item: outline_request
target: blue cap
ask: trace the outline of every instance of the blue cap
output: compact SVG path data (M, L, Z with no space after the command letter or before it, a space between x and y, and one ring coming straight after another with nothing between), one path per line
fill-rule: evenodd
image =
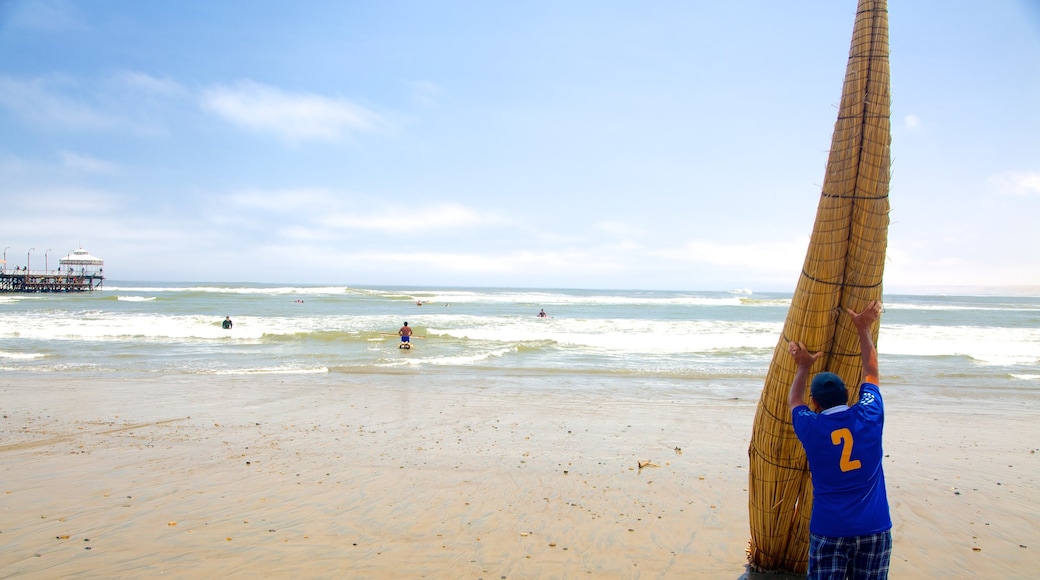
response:
M829 372L823 372L816 375L812 380L810 393L819 405L825 409L841 404L847 404L848 398L847 390L844 382L837 374Z

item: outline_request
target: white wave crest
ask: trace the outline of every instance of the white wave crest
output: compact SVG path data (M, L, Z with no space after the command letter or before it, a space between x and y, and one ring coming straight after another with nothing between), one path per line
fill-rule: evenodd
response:
M0 351L0 358L15 360L33 360L46 357L47 355L40 353L25 353L4 351Z
M201 374L228 375L287 375L310 374L327 374L329 371L327 367L303 368L281 366L279 367L270 367L239 369L225 369L209 371Z
M1040 380L1040 374L1020 373L1011 373L1010 376L1017 379L1024 380Z

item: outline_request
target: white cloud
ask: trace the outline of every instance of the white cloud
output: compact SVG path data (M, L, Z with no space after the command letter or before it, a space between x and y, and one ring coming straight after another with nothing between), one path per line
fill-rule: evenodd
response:
M444 204L444 205L425 207L391 207L378 212L368 214L336 213L321 217L318 222L327 227L342 229L354 229L377 230L389 233L398 232L411 232L423 230L445 230L466 227L477 227L498 224L501 220L494 214L480 212L458 204Z
M78 216L81 222L77 229L82 229L82 221L86 218L93 219L111 212L119 212L124 209L124 201L118 196L107 191L75 186L45 186L15 190L4 202L5 210L9 218L13 215L24 215L25 219L9 220L8 225L22 224L29 220L39 217L40 231L54 230L54 224L47 221L58 214Z
M352 230L395 235L405 232L453 231L461 229L502 225L505 221L495 212L482 211L460 204L450 203L434 205L402 205L374 204L369 200L350 192L319 188L298 188L268 191L258 190L244 190L225 197L225 206L216 198L210 196L210 207L217 207L216 216L239 216L254 215L256 211L277 213L284 225L278 231L280 235L299 240L315 239L328 240L341 238L344 232ZM234 218L221 218L226 223L231 223Z
M290 189L270 191L252 190L243 191L232 194L228 198L231 204L239 208L247 208L267 210L282 213L293 210L300 209L307 211L315 211L326 212L338 210L342 202L342 195L338 195L332 191L319 188L296 188Z
M53 91L49 85L54 84L57 79L42 79L24 80L7 77L0 77L0 105L9 109L22 119L47 127L58 129L97 129L113 127L118 124L116 120L88 105Z
M913 130L919 128L921 124L920 118L915 115L909 114L904 117L904 126L909 129Z
M643 230L630 224L618 221L603 221L598 224L597 228L604 233L621 236L630 237L638 237L644 234Z
M995 188L998 193L1013 195L1036 195L1040 194L1040 172L1034 171L1026 171L1022 172L1008 172L993 176L989 179L989 183Z
M186 89L175 81L169 78L159 78L144 73L133 71L123 71L114 75L117 81L133 89L143 92L160 96L165 96L172 97L182 95L186 93Z
M339 234L334 231L300 225L281 227L276 230L277 239L294 242L313 243L317 242L326 243L337 242L340 238Z
M34 168L33 164L23 158L10 156L0 157L0 174L6 182L11 176L30 173ZM8 185L11 182L7 181Z
M153 101L144 100L145 95L167 97L186 92L175 82L168 79L160 79L141 73L125 72L116 75L117 91L111 91L111 83L107 86L96 83L85 83L64 75L50 75L29 79L0 76L0 107L7 108L21 121L48 129L68 131L127 129L140 134L154 134L161 131L156 123L161 123L162 115L156 112Z
M411 264L427 270L444 270L456 272L492 274L512 274L522 272L552 270L563 271L580 267L588 268L588 254L584 252L516 252L509 254L484 255L473 253L430 252L375 252L369 253L350 254L336 257L337 261L369 262L379 264Z
M441 87L432 81L416 81L411 84L413 99L422 106L427 107L433 107L437 105L439 97L442 91Z
M310 94L291 94L277 88L250 81L242 81L231 86L216 86L204 91L201 96L201 106L232 123L257 131L273 133L293 141L308 140L336 141L351 131L372 131L382 122L379 115L346 99L336 99Z
M12 26L51 32L84 28L79 10L68 2L63 0L39 0L30 2L15 2L11 15L10 22Z
M762 242L731 244L701 240L691 240L680 246L652 252L653 255L680 262L693 262L709 264L735 269L745 269L757 272L798 272L804 261L808 244L807 238L804 242L791 241L783 242Z
M1018 260L1014 263L998 262L976 256L942 255L927 247L915 247L911 252L890 243L885 272L885 288L901 289L914 288L934 288L964 286L988 287L1022 285L1035 285L1040 276L1040 265L1028 259Z
M68 151L61 151L59 154L63 165L67 168L88 173L103 174L114 174L118 172L118 168L115 164L86 155Z

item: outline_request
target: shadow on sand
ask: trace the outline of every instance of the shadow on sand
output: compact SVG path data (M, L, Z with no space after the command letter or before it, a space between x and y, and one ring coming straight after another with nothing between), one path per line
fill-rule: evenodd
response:
M749 567L745 566L745 571L735 580L804 580L807 576L804 574L760 572L753 571Z

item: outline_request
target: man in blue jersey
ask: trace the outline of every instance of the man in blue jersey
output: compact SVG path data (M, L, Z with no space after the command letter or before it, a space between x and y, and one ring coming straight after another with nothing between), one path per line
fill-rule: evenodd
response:
M871 325L880 318L881 304L873 300L861 313L847 310L858 332L863 370L863 381L858 402L850 407L846 386L838 375L828 372L819 373L811 380L810 397L822 411L815 414L805 403L806 384L812 365L823 353L810 353L802 343L791 341L788 349L798 366L791 386L788 402L791 409L794 429L805 450L814 488L813 510L811 515L808 577L815 579L887 579L892 547L891 522L882 467L882 438L884 411L879 388L877 353L871 337Z

